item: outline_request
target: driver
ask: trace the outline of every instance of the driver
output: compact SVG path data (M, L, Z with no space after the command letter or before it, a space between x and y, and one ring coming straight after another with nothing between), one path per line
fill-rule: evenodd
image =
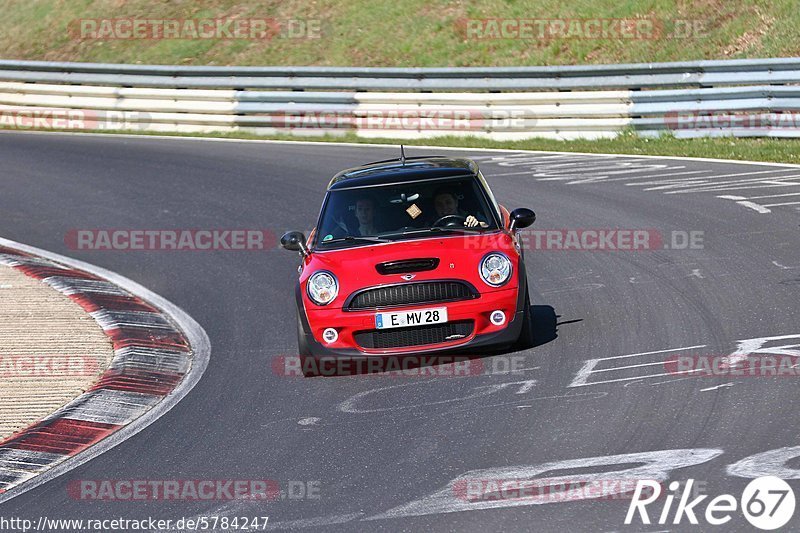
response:
M434 194L434 206L437 216L437 220L443 217L451 215L459 216L465 218L464 226L469 227L474 227L479 226L483 228L489 227L487 223L458 208L458 199L453 191L446 189L438 189Z

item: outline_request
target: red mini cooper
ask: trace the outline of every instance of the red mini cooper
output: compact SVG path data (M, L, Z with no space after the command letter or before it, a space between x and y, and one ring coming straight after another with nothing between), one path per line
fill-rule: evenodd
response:
M307 239L301 232L288 232L280 239L284 248L301 253L302 261L296 292L299 354L306 358L366 357L531 344L533 335L524 257L516 231L534 223L535 213L523 207L510 213L497 203L476 163L468 159L431 156L381 161L342 171L330 181L316 226Z

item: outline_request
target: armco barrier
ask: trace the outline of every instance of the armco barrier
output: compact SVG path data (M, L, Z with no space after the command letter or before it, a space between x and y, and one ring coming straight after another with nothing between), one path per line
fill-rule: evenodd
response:
M800 57L759 60L704 61L677 63L546 67L486 68L211 67L0 61L0 127L136 130L159 132L245 132L259 134L335 135L351 131L362 137L418 138L445 135L472 135L496 139L613 137L626 128L648 137L670 132L679 137L724 135L791 137L800 136L800 88L791 84L800 82Z

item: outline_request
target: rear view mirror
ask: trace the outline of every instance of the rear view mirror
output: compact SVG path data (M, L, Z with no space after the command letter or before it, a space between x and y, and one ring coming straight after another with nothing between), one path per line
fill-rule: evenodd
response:
M536 215L531 209L525 208L518 208L510 213L510 230L513 231L528 227L533 224L536 219Z
M281 238L281 245L287 250L300 252L303 256L307 256L309 252L306 246L306 237L302 232L296 231L291 231L284 234Z

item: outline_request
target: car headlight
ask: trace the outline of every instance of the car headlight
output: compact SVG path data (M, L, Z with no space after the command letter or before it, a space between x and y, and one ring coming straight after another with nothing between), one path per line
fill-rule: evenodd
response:
M497 252L493 252L485 256L482 260L480 266L480 275L484 282L491 286L496 287L503 285L510 279L512 271L512 266L508 257L501 253Z
M311 300L318 305L325 306L334 300L338 293L338 282L336 278L331 272L323 271L318 271L310 276L307 283L307 293Z

